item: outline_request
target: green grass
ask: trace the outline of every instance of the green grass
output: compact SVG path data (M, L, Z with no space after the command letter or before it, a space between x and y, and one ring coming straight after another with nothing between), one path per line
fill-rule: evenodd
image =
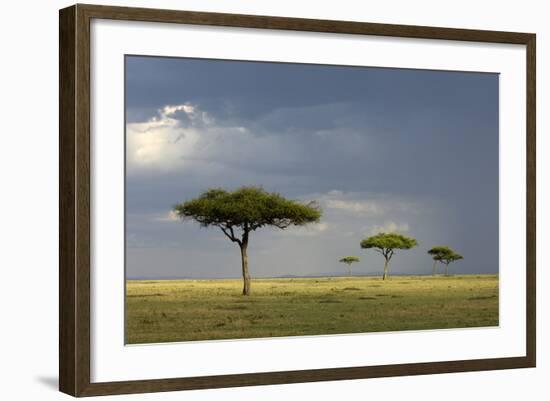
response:
M241 296L242 280L191 280L127 281L126 316L126 342L130 344L198 340L248 338L411 330L498 326L498 275L463 275L459 276L395 276L385 281L372 277L330 278L252 279L251 296Z

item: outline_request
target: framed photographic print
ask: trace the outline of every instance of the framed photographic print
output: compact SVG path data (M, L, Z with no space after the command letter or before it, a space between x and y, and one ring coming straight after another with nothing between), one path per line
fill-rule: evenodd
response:
M76 5L60 11L60 391L76 396L85 396L535 367L535 34L85 5Z

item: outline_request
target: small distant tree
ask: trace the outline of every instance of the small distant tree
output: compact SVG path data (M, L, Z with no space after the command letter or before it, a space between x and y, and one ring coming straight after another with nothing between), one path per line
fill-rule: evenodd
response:
M445 275L448 276L448 267L450 263L463 259L463 256L457 253L454 253L450 255L447 255L441 258L441 261L444 265L445 263Z
M287 199L276 193L269 193L259 187L242 187L232 192L221 189L212 189L208 190L196 198L174 206L173 211L182 219L192 219L196 221L203 227L215 226L219 228L227 238L239 245L241 253L243 284L243 295L250 295L250 278L247 252L250 233L265 226L272 226L281 229L285 229L292 225L299 226L319 221L322 214L321 210L315 202L304 204L297 201Z
M438 263L442 263L442 257L446 255L451 254L453 251L449 247L445 246L436 246L428 250L428 254L430 254L434 260L432 272L432 275L436 275L437 271L437 265Z
M463 259L463 256L459 254L449 247L447 246L435 246L428 251L428 254L432 255L434 262L433 271L433 275L437 274L436 273L436 266L438 262L439 262L445 265L445 275L448 275L448 268L449 264L458 260Z
M385 280L388 275L388 265L396 249L410 249L418 245L417 240L411 237L396 233L379 233L375 235L364 239L360 243L361 248L366 249L373 249L382 255L385 260L384 267L384 271L382 279Z
M359 257L353 256L347 256L343 258L338 261L347 265L348 269L348 275L351 276L352 276L352 264L360 261Z

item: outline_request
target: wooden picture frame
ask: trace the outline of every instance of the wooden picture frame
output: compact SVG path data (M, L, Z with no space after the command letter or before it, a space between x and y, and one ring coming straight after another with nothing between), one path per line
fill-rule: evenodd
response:
M75 5L60 10L59 23L60 32L59 109L60 139L59 208L60 240L59 345L59 391L75 396L85 396L166 391L354 379L534 367L536 359L535 193L535 64L535 34L337 21L133 8L87 5ZM389 365L255 373L110 382L91 382L90 375L91 354L90 313L90 173L90 20L99 19L283 30L464 41L526 45L527 94L526 117L527 162L526 271L526 356L513 357Z

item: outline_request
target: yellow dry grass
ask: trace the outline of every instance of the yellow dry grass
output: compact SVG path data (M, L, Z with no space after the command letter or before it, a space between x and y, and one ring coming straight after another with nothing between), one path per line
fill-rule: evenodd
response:
M499 321L498 294L498 275L459 275L455 276L395 276L385 281L372 277L269 279L253 279L252 294L246 297L241 295L242 280L187 280L127 281L126 314L126 342L130 344L201 340L269 337L432 329L497 326Z

